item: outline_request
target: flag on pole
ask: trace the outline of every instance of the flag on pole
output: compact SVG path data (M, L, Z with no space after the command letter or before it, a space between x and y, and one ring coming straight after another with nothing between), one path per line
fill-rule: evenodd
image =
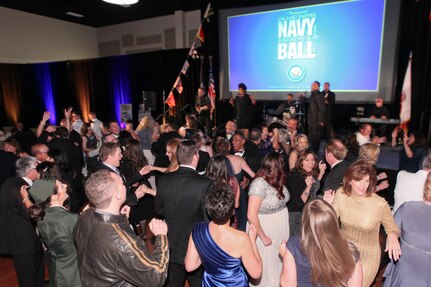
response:
M181 70L181 73L185 75L186 75L186 74L188 70L190 65L187 59L186 59Z
M401 95L401 99L400 120L400 125L403 130L404 130L405 134L407 134L408 124L411 118L411 68L412 56L410 56L406 72L404 79Z
M175 89L177 90L179 94L181 94L183 90L181 78L178 76L168 96L168 97L165 102L171 108L176 106L176 103L173 91Z
M168 97L165 102L166 102L167 105L171 108L176 106L175 98L172 90L171 90L168 96Z
M203 25L201 24L200 23L199 29L196 36L203 44L205 42L205 38L203 29Z

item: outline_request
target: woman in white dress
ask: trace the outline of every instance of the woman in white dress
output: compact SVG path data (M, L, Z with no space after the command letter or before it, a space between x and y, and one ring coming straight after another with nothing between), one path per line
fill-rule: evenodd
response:
M278 254L278 247L282 241L288 239L289 235L289 216L286 204L290 197L287 189L285 185L286 181L285 165L283 157L279 153L271 152L263 160L262 165L250 187L249 192L249 201L247 215L249 223L256 227L259 238L256 242L258 249L262 259L263 267L262 277L259 281L251 282L251 286L280 286L280 273L282 269L282 261Z

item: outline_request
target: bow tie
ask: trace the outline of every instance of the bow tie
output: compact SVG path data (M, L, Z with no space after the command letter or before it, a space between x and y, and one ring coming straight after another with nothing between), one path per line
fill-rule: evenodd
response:
M242 157L245 151L246 150L242 150L240 151L235 151L235 155L238 155Z

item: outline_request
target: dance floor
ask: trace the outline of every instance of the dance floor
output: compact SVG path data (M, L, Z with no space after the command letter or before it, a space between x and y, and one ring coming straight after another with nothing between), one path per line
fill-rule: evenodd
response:
M3 257L0 257L0 286L17 287L18 287L18 283L16 278L15 271L12 259ZM379 273L375 283L371 286L374 287L381 287L382 285L382 277L383 271L382 269ZM48 279L48 275L46 271L46 273L45 278ZM188 286L187 282L185 287L189 287Z

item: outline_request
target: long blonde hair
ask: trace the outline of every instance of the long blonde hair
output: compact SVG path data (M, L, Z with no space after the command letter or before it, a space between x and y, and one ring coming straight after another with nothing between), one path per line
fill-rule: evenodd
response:
M172 153L171 161L166 171L164 172L167 173L172 172L177 170L179 166L179 163L177 157L177 150L179 143L180 145L181 140L177 138L172 138L172 139L168 141L167 145L170 149L171 155Z
M312 277L312 283L316 286L332 286L337 287L346 286L348 281L353 273L355 268L355 261L347 241L340 233L338 219L334 209L327 203L319 198L311 201L304 207L302 215L302 220L301 241L303 252L307 257L311 265Z
M140 122L135 131L137 132L145 128L149 128L153 127L153 120L151 116L149 115L145 115L140 121Z

